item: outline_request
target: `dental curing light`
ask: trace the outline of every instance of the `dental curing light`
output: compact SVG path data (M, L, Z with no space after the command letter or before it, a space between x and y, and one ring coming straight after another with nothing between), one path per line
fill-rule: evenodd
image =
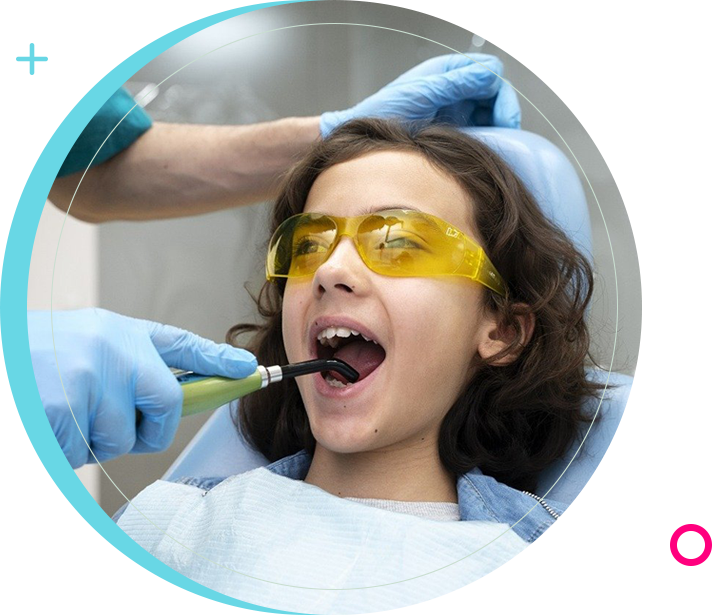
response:
M358 381L359 373L352 367L339 359L318 359L309 361L281 366L276 365L268 367L260 366L248 377L240 379L206 376L189 371L173 369L173 373L181 385L183 392L182 417L216 409L230 402L284 379L321 372L336 372L352 383Z

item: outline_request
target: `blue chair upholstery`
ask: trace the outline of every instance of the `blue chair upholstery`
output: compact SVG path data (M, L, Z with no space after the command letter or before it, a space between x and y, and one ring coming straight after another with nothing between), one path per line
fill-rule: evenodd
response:
M475 128L465 131L486 143L504 158L528 187L547 216L568 234L579 250L592 259L592 246L590 222L585 196L576 172L562 152L543 137L525 131L500 128ZM597 370L589 370L589 378L609 385L599 398L590 400L589 409L598 416L589 433L588 428L581 433L586 436L583 450L577 442L563 459L555 463L542 474L537 494L567 504L573 501L596 469L611 441L623 413L632 382L629 376ZM185 476L215 477L233 475L268 464L267 459L247 445L232 422L228 405L216 411L169 469L163 479L170 480Z

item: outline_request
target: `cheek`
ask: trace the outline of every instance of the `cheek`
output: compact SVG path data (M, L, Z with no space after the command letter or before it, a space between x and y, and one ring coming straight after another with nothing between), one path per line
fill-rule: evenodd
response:
M299 350L302 338L302 334L306 325L304 318L305 308L308 295L308 290L304 284L296 284L289 280L286 285L282 303L282 332L283 340L288 359L293 362Z
M451 280L420 279L391 301L391 310L396 338L410 351L416 348L420 350L411 359L418 360L428 357L435 359L444 354L465 354L472 356L476 349L476 342L481 321L481 309L482 295L478 288L465 280L464 284Z
M471 362L476 353L482 327L481 308L482 294L471 286L438 280L423 280L422 284L412 287L411 292L401 296L401 300L392 304L397 348L395 355L397 366L393 383L399 399L407 407L413 421L417 423L416 417L427 419L444 416L471 376Z

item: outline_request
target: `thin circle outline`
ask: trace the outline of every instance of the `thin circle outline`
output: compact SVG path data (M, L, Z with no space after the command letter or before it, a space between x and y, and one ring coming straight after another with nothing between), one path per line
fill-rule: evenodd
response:
M541 498L546 497L561 479L579 454L598 416L609 381L617 344L619 309L619 299L617 271L611 237L601 206L590 181L573 151L561 134L541 110L509 81L471 57L448 46L423 36L397 29L369 24L342 22L318 22L320 23L299 24L266 30L249 35L219 46L195 58L169 75L144 95L144 99L169 79L199 60L230 45L262 34L304 27L324 25L339 25L365 27L390 31L404 34L427 41L467 58L490 72L509 85L543 117L568 150L585 179L594 198L603 222L611 254L614 274L616 305L616 322L611 359L604 387L593 417L577 449L561 474ZM451 563L426 573L397 581L378 585L348 588L306 587L286 584L251 576L210 560L189 548L157 526L131 502L106 471L95 455L82 432L78 430L100 469L126 501L133 508L167 537L195 555L218 566L246 577L276 585L302 589L326 591L343 591L378 588L414 580L443 570L464 560L482 550L510 531L540 505L536 501L526 514L509 528L471 553ZM121 119L102 143L83 173L71 199L60 230L55 258L55 266L62 234L71 206L82 182L92 163L106 142L121 122L139 105L138 101ZM51 328L54 348L53 308L52 310L55 267L53 266L50 302ZM57 365L61 385L73 418L79 430L78 422L71 408L58 365ZM57 360L55 347L55 361Z

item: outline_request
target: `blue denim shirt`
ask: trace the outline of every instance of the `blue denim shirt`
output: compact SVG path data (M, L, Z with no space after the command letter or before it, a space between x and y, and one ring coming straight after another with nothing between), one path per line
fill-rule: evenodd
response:
M564 511L566 506L560 503L540 498L509 487L483 474L478 468L458 477L457 484L458 502L462 521L488 521L508 524L519 537L530 543L539 537ZM265 468L281 476L297 480L304 480L311 464L311 457L307 451L303 450L297 453L272 463ZM189 485L208 491L228 477L186 477L177 480L178 483ZM116 522L125 509L124 505L113 517Z

